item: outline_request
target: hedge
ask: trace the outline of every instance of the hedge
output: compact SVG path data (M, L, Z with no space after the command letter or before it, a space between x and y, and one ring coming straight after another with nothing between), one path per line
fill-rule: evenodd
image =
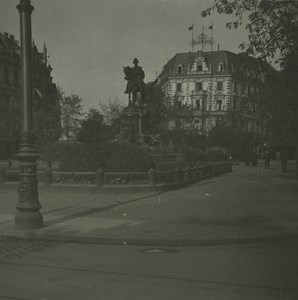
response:
M88 171L93 172L100 168L104 169L107 172L147 172L150 168L154 167L154 162L148 153L143 149L137 146L126 143L113 142L97 145L82 145L69 150L61 156L60 169L62 171L74 171L72 172Z

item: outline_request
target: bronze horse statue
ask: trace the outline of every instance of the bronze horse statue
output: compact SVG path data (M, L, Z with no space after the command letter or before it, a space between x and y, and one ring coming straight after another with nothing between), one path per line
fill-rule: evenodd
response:
M137 102L140 106L142 104L141 103L144 98L145 84L142 79L143 78L138 77L134 77L133 71L131 67L127 66L123 67L125 78L128 81L125 93L129 94L128 95L129 101L129 105L135 105Z

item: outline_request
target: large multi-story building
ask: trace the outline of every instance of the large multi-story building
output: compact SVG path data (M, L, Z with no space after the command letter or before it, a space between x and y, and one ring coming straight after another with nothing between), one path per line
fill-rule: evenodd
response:
M21 95L20 77L21 71L20 48L18 41L13 36L5 32L0 34L0 159L12 158L18 149L20 136L20 117ZM60 125L60 117L57 118L57 112L59 115L59 100L56 86L52 81L52 75L51 77L52 68L48 61L47 50L45 44L42 52L39 52L33 41L32 50L33 78L34 98L34 124L36 130L43 126L37 119L44 119L41 115L42 111L45 115L49 115L55 110L56 116L53 124L51 124L53 131L57 130Z
M227 51L217 51L207 52L197 51L199 52L180 53L176 54L172 59L167 62L158 78L159 83L162 88L166 98L171 101L187 105L193 108L194 114L194 120L199 131L203 134L208 133L210 129L223 120L229 110L243 110L250 111L256 108L256 104L259 99L266 84L266 80L270 77L276 75L276 71L270 64L265 61L251 57L244 53L237 54Z

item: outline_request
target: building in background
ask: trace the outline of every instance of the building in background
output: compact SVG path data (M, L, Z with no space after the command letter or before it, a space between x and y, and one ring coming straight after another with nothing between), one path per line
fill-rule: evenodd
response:
M15 40L14 36L5 32L0 34L0 159L12 158L18 150L20 139L21 118L20 114L21 98L21 72L20 49L19 41ZM34 124L37 135L40 135L39 143L43 143L42 138L50 140L59 138L60 119L59 114L59 100L56 85L53 83L51 74L52 68L48 61L47 50L45 44L42 52L39 52L33 41L32 49L33 61L32 59L33 67L34 108Z
M217 51L207 52L197 51L199 52L180 53L176 54L172 59L167 62L158 78L159 83L164 93L166 101L174 102L180 105L186 105L193 109L193 120L190 121L195 123L200 133L207 134L213 127L222 122L229 111L235 111L242 110L248 116L252 110L257 109L257 102L259 101L268 78L276 75L277 71L268 63L259 59L254 58L244 53L237 54L227 51ZM247 126L253 127L254 123L250 121ZM175 119L170 124L171 127L175 126Z

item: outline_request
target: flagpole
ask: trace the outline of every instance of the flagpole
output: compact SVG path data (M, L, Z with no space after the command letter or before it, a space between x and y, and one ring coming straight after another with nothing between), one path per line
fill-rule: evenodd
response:
M202 52L204 49L204 26L202 26Z
M211 38L211 53L213 50L213 21L212 23L211 27L212 25Z
M193 53L194 41L194 37L193 39L194 33L193 34L194 30L193 32L194 26L194 24L191 25L193 26L187 27L189 28L187 29L192 31L192 33L191 40L192 38L191 43L192 51Z
M192 49L192 53L193 51L194 44L193 46L194 40L194 27L192 24L192 43L191 41Z

